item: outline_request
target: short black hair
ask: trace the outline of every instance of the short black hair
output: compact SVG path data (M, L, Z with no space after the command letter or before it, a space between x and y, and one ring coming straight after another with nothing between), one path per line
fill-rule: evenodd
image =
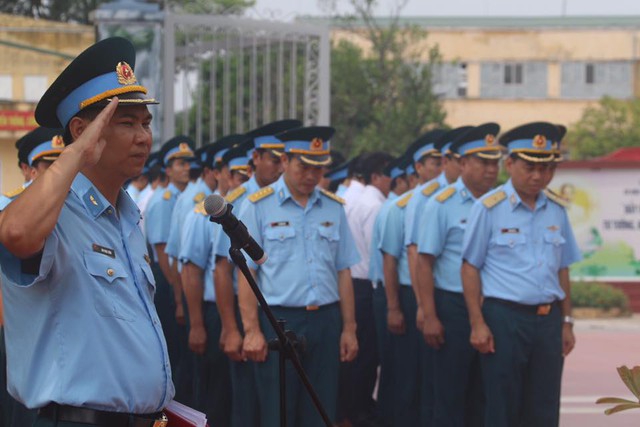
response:
M362 159L363 165L363 175L365 184L370 184L373 174L383 174L386 167L394 158L388 153L380 151L376 151L367 155Z

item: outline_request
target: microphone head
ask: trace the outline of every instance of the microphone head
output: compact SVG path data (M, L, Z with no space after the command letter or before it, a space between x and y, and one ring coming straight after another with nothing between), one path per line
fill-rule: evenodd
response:
M205 198L204 203L204 208L208 215L215 218L221 216L225 211L226 207L226 203L225 199L221 196L216 194L211 194Z

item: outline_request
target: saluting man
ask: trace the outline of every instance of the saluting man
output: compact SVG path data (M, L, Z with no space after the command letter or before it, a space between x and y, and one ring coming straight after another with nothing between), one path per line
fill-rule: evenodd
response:
M249 264L267 301L277 317L287 321L287 328L306 338L307 346L301 357L302 364L330 417L335 418L337 397L339 362L354 360L358 350L355 319L353 290L349 268L358 262L357 251L347 223L342 200L333 194L316 188L324 172L323 167L330 163L329 140L335 131L329 127L310 127L294 129L276 136L286 144L282 158L284 174L277 182L251 195L241 209L240 218L246 225L250 233L270 257L263 265ZM267 352L267 342L275 336L245 279L239 276L239 301L245 333L243 352L252 360L256 361L256 375L262 422L263 426L279 426L278 383L278 356ZM292 426L324 426L322 420L292 369L287 366L287 418Z
M73 60L43 95L34 114L39 125L64 129L65 148L56 161L0 214L0 254L5 312L9 393L29 408L39 409L36 426L166 426L161 410L172 400L174 393L166 344L153 301L155 284L144 239L138 226L140 211L121 186L129 179L140 174L151 149L151 115L146 104L157 103L135 79L135 48L127 39L110 37L90 47Z
M468 341L470 331L460 275L462 242L469 212L475 201L495 186L502 150L496 138L500 128L495 122L476 127L468 127L454 139L449 149L453 155L459 157L461 176L457 181L436 194L427 203L423 214L419 217L417 245L418 253L418 288L424 316L423 333L426 343L436 350L434 356L434 427L483 425L481 409L480 369L477 354Z
M510 179L506 184L484 196L474 204L469 215L462 250L463 263L461 272L471 328L470 343L480 352L486 402L485 425L498 427L519 425L542 426L557 426L559 421L560 386L564 356L568 355L575 343L572 327L569 273L569 266L581 258L565 209L559 201L548 196L543 192L550 166L554 160L552 143L558 140L557 128L550 123L538 122L517 127L503 135L500 142L508 148L509 155L505 162Z

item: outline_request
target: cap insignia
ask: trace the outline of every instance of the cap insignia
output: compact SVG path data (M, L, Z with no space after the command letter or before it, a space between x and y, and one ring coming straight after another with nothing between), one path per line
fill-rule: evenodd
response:
M119 62L116 68L116 72L119 84L126 85L136 84L137 80L135 76L131 67L125 62Z
M543 135L536 135L533 139L533 147L536 148L541 149L545 147L546 145L546 137Z
M184 142L179 144L179 151L182 152L187 152L191 151L189 146L188 144Z
M56 148L56 149L60 148L64 148L64 144L62 136L56 135L52 138L52 148Z
M558 148L558 144L557 142L553 142L551 147L553 151L554 150L557 150Z
M313 151L318 151L322 150L323 146L323 140L320 138L313 138L310 145L310 150Z
M496 140L495 136L491 134L487 134L485 137L485 141L487 146L493 146L496 144Z

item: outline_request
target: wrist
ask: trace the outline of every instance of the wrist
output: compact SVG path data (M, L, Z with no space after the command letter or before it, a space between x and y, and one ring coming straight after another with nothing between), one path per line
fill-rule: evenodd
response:
M356 323L354 322L343 323L343 327L342 329L343 333L355 333L357 328Z
M565 315L563 318L563 324L573 326L575 322L575 320L572 316L568 315Z

